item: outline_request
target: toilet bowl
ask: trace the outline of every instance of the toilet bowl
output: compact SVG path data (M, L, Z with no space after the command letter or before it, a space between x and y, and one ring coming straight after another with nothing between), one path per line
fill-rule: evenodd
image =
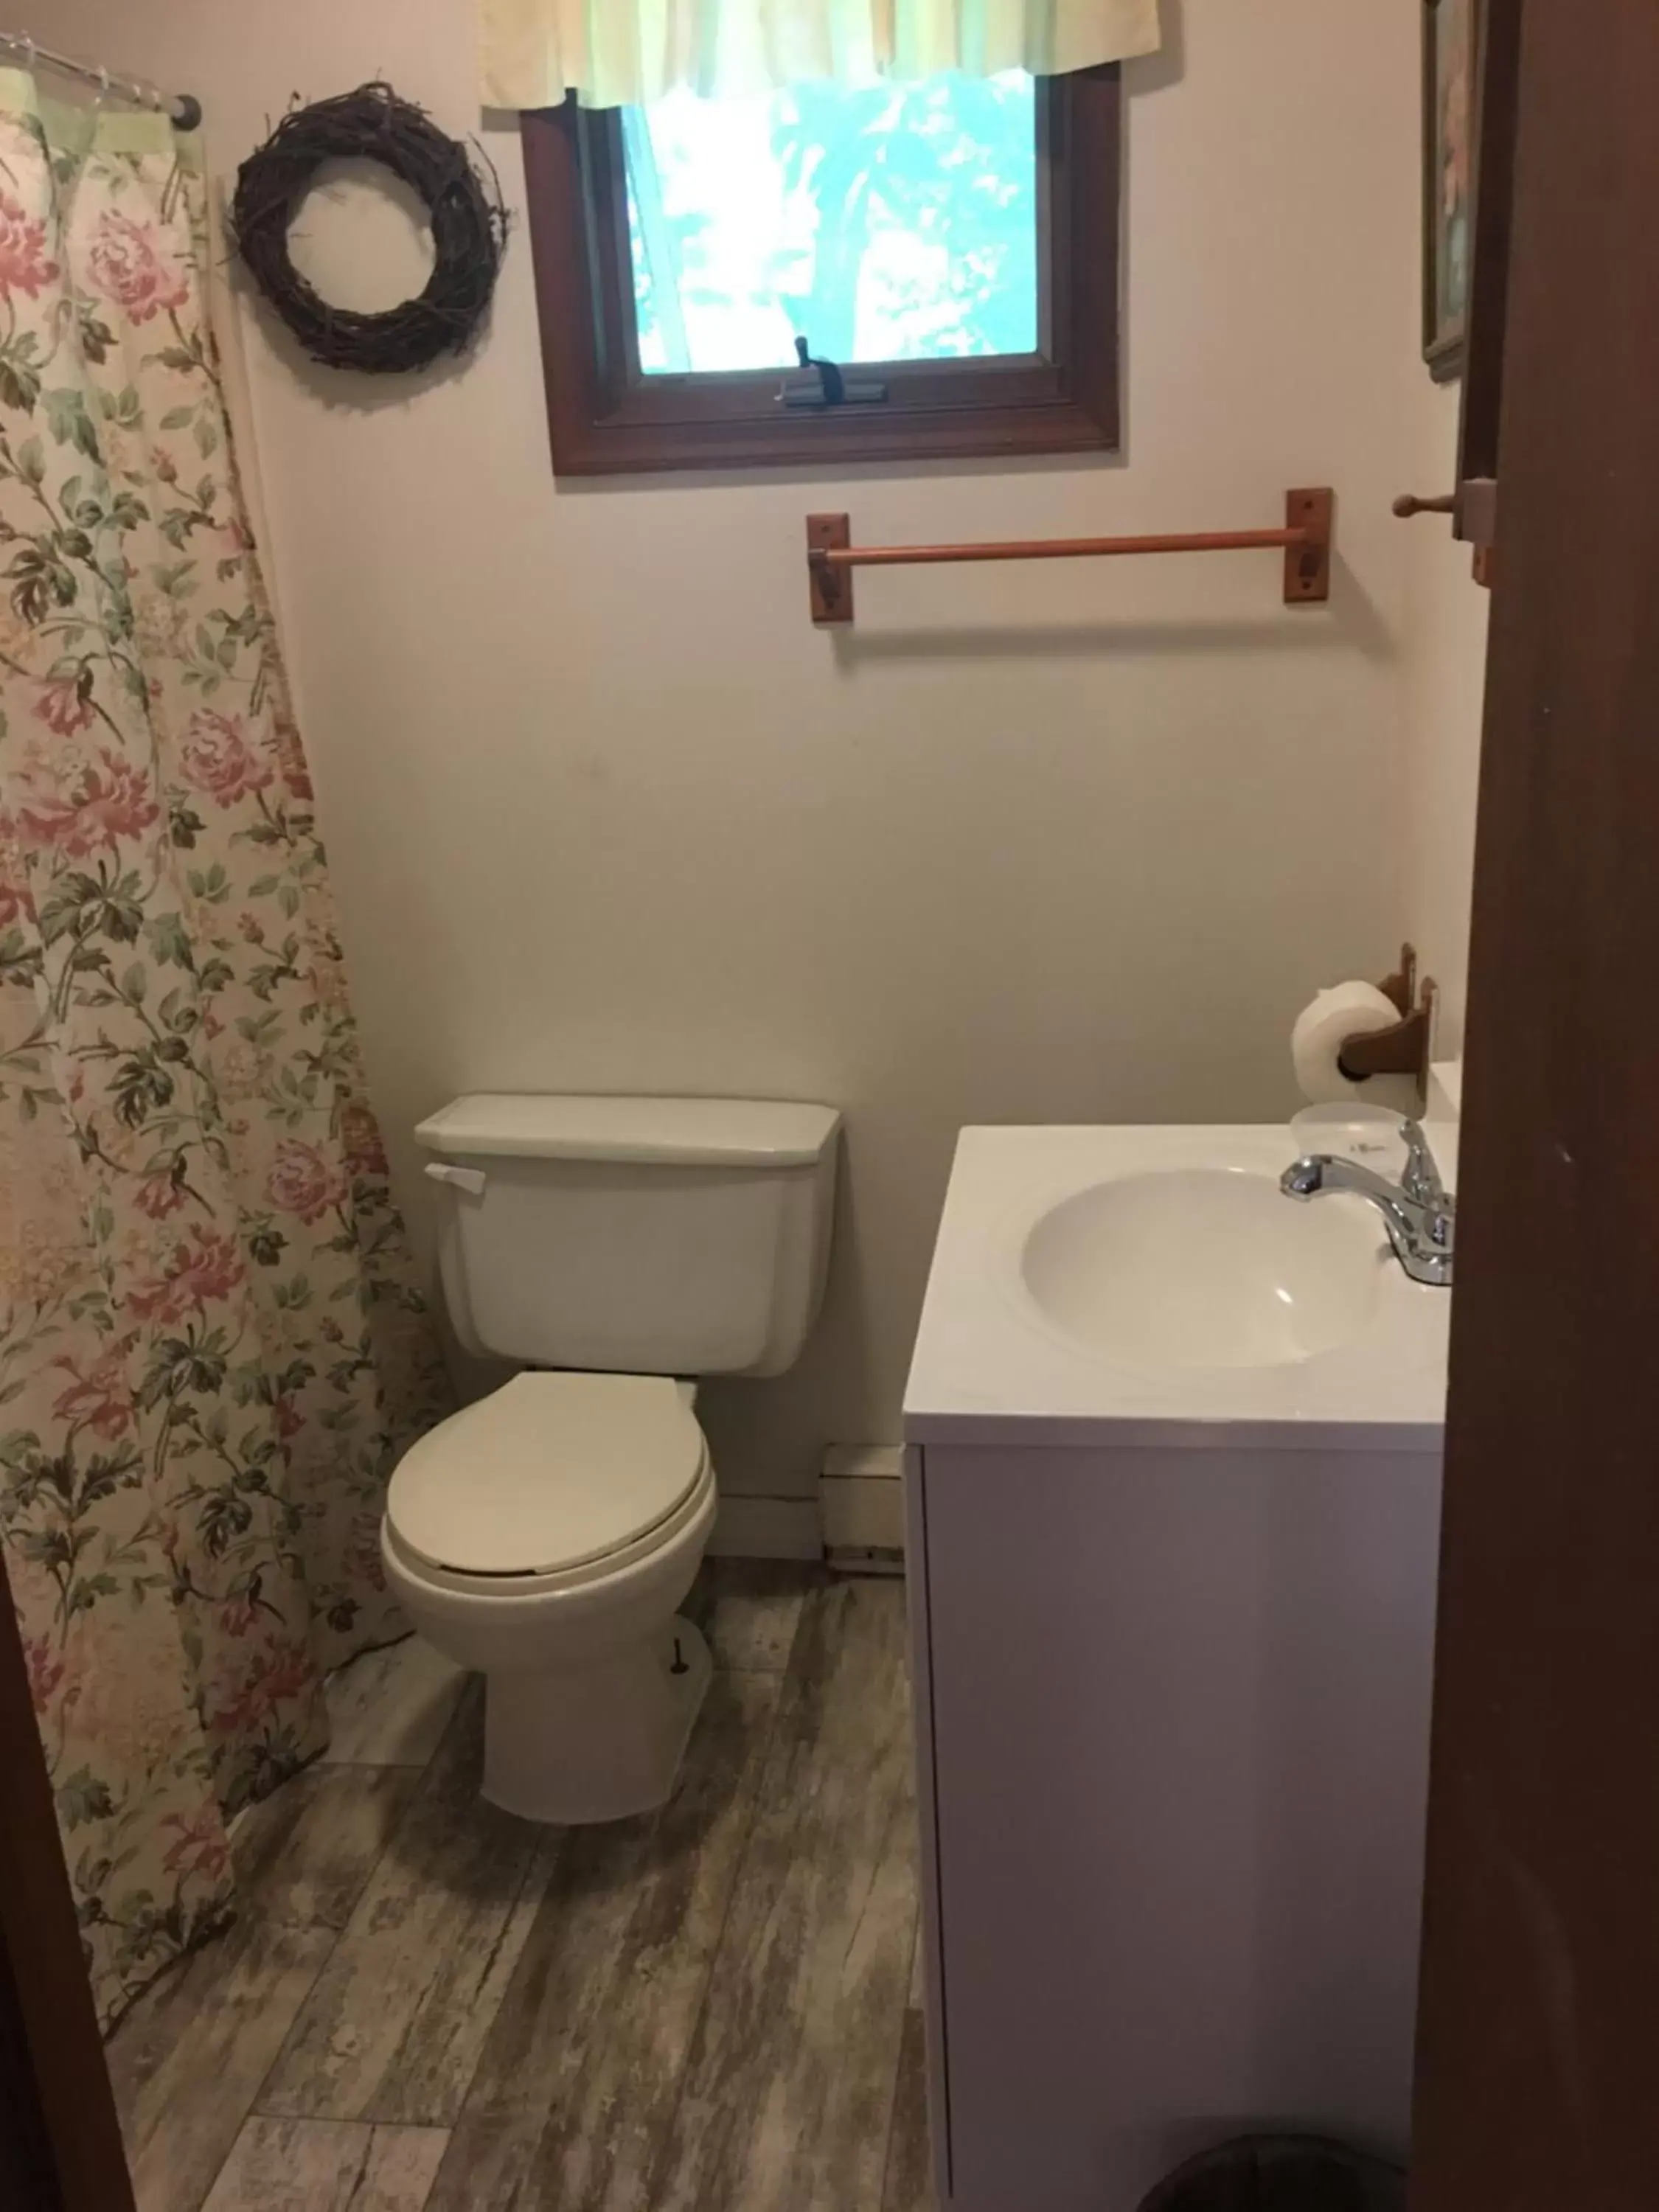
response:
M444 1422L414 1446L392 1476L381 1531L387 1579L419 1634L448 1657L487 1676L483 1796L507 1811L538 1821L580 1825L649 1812L667 1799L712 1671L707 1644L696 1626L678 1616L714 1525L714 1474L688 1384L653 1376L526 1373Z
M629 1817L666 1801L711 1673L704 1638L677 1610L690 1587L715 1517L715 1479L685 1376L774 1376L793 1364L817 1318L827 1267L840 1114L821 1104L724 1099L477 1094L456 1099L416 1129L439 1194L439 1261L449 1316L466 1350L520 1364L526 1371L416 1442L392 1475L381 1535L386 1575L417 1632L445 1655L486 1675L484 1796L507 1810L536 1820L572 1824Z

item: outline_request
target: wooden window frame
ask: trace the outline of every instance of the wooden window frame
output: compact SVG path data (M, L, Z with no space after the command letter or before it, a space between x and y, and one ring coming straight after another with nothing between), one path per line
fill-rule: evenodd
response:
M1037 99L1042 348L1037 354L919 363L867 364L890 387L886 402L817 410L785 410L777 401L782 371L643 375L637 368L620 112L564 106L525 113L521 125L553 466L557 476L1115 451L1120 444L1121 70L1115 64L1042 81Z

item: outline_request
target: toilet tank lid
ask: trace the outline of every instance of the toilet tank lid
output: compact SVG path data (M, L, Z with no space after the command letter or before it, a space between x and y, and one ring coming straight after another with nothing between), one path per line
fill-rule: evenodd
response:
M833 1141L841 1121L839 1110L818 1104L708 1098L490 1093L464 1096L416 1126L416 1142L447 1157L513 1156L607 1162L781 1167L817 1162Z

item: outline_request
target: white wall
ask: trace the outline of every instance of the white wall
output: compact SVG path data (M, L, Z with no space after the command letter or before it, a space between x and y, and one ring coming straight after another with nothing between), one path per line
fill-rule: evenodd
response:
M1317 983L1387 965L1406 921L1398 859L1400 640L1409 538L1388 506L1415 474L1417 16L1400 0L1168 0L1170 52L1128 71L1127 465L1029 463L555 486L548 464L527 246L515 230L487 343L464 371L416 387L318 372L253 328L250 366L276 578L330 844L370 1069L412 1218L427 1214L405 1131L461 1087L635 1088L823 1097L848 1109L850 1174L825 1324L795 1376L707 1394L728 1486L761 1492L805 1489L823 1441L890 1438L954 1130L968 1121L1253 1119L1288 1108L1287 1029ZM381 72L458 133L476 130L471 0L296 0L252 9L215 0L57 0L52 36L200 94L216 164L233 168L295 91L318 98ZM1285 611L1273 556L902 573L861 579L857 633L835 640L808 627L801 549L805 512L847 506L864 539L1028 536L1273 523L1289 484L1337 487L1340 559L1329 612ZM342 214L330 254L341 280L374 285L373 249ZM487 138L514 204L522 196L515 136Z
M1405 912L1425 972L1442 986L1434 1048L1438 1058L1459 1057L1463 1051L1476 803L1490 592L1473 580L1471 548L1452 538L1448 522L1422 516L1402 526L1409 535L1404 665L1402 765L1407 780ZM1455 482L1459 389L1431 385L1425 378L1413 410L1413 472L1406 489L1426 494L1449 491Z

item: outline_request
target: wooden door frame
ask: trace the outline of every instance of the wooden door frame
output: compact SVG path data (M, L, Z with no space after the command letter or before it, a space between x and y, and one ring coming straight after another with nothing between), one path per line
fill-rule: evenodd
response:
M1459 1279L1454 1308L1413 2191L1413 2212L1651 2212L1659 2197L1659 13L1653 0L1528 0L1522 40L1501 438L1499 540L1481 771L1460 1203Z
M133 2212L134 2202L30 1692L21 1636L0 1550L0 2201L38 2212Z

